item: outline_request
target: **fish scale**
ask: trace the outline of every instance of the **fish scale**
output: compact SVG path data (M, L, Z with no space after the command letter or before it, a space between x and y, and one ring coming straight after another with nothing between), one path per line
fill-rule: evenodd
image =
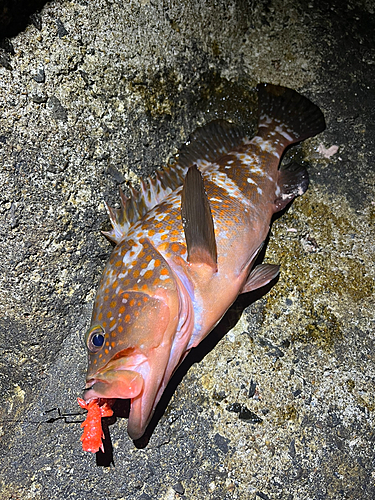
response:
M144 433L155 408L171 376L190 350L208 335L240 293L245 293L264 286L278 276L279 266L267 264L252 267L268 233L272 215L283 208L295 197L307 190L308 176L305 168L294 164L282 169L278 168L283 151L288 145L319 133L325 128L324 118L318 107L293 90L262 83L258 86L259 104L258 134L250 140L241 128L224 121L215 121L192 134L190 140L180 151L175 163L162 172L157 172L154 179L142 181L140 193L131 189L131 199L120 192L120 209L107 208L114 229L104 234L117 245L105 267L95 301L90 329L86 333L89 361L84 399L89 402L96 398L112 400L116 398L132 399L127 432L135 440Z

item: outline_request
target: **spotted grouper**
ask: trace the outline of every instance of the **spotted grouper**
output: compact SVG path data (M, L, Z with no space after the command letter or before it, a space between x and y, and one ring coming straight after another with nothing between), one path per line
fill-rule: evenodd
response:
M140 191L132 190L128 199L120 190L121 205L119 209L108 208L113 229L105 235L114 242L115 246L102 275L93 310L91 325L85 337L89 358L84 402L124 399L130 399L131 403L128 423L128 433L134 441L142 436L170 378L191 349L197 346L217 324L238 295L264 286L279 274L278 265L262 264L254 267L255 260L267 236L273 214L283 209L295 197L304 193L308 185L308 175L304 166L293 165L279 168L281 156L287 146L318 134L325 129L324 117L319 108L294 90L269 84L261 84L257 86L259 106L258 133L250 140L241 128L225 121L214 121L196 131L180 152L174 165L157 172L155 178L142 181Z

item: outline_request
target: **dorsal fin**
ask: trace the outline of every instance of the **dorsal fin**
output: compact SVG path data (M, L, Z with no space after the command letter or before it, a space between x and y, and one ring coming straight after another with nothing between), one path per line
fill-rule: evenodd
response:
M243 128L224 120L215 120L194 131L189 137L188 141L180 148L179 153L174 157L179 166L183 168L188 168L195 164L200 160L205 160L208 162L213 162L232 150L244 143L247 135Z
M178 187L182 185L185 175L185 170L181 169L178 165L166 167L162 170L156 170L154 178L142 179L139 192L130 185L131 197L127 197L119 187L120 201L120 208L111 208L106 204L108 214L113 227L111 231L105 232L101 232L110 240L117 244L125 237L130 227L149 211L162 201L173 191Z
M186 144L181 147L178 154L174 157L167 167L156 171L154 176L141 181L139 192L130 186L131 196L127 198L120 188L120 209L106 207L113 227L112 231L102 232L106 237L117 244L125 237L130 227L149 211L162 201L173 191L183 184L188 168L201 160L211 163L244 142L246 135L243 129L233 124L223 120L215 120L196 130L189 138Z
M181 196L182 200L181 205L181 214L187 247L188 261L193 264L205 263L215 270L217 269L217 250L214 229L214 225L208 199L205 190L202 175L195 164L187 172Z

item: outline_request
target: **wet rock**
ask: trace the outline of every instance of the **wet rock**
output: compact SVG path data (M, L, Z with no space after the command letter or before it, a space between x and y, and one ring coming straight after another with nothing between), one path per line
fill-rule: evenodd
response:
M178 482L173 485L173 488L176 492L177 493L181 495L183 495L185 490L184 489L183 485L179 482Z
M38 83L44 83L45 81L45 72L43 67L39 67L37 73L33 75L33 79Z
M69 33L60 19L56 19L57 31L57 35L58 33L59 38L63 38L65 36L69 34Z

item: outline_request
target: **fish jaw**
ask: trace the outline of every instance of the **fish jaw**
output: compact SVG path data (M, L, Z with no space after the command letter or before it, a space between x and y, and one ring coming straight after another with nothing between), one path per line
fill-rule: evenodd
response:
M113 399L117 398L124 399L130 399L136 397L142 392L144 381L142 374L137 371L126 368L127 364L125 359L120 358L114 362L110 363L103 372L96 373L96 376L87 380L84 397L85 401L89 401L95 398L104 398Z
M191 295L191 283L187 276L182 277L179 268L173 262L173 269L178 288L179 302L178 314L175 318L174 329L167 338L172 340L169 345L162 345L159 349L149 353L148 358L148 364L150 370L145 380L144 388L141 394L131 400L131 407L129 417L127 430L130 437L134 440L139 439L143 434L164 391L175 371L186 356L190 349L189 344L191 338L195 327L195 317L194 308ZM154 368L160 365L161 358L165 366L163 376L160 377L161 371L159 371L159 378Z
M187 291L184 286L176 276L178 284L179 298L179 305L178 312L170 323L165 336L165 340L159 347L148 352L147 359L148 372L144 379L144 384L142 392L137 396L131 399L131 405L128 422L127 431L132 440L138 440L144 433L146 428L152 417L156 407L167 385L175 370L186 355L188 343L194 328L194 314L191 299Z
M157 394L164 377L172 344L172 341L163 343L157 348L148 350L147 355L139 355L132 359L128 355L109 363L103 371L99 372L93 377L87 380L84 396L86 403L96 398L117 399L130 399L131 403L127 430L130 437L134 440L142 436L151 418L158 401Z
M157 397L159 388L163 380L171 346L164 346L148 354L148 373L143 379L144 383L141 392L137 395L131 398L131 403L128 421L127 430L128 434L132 440L139 439L144 433L148 424L151 419L159 399Z

